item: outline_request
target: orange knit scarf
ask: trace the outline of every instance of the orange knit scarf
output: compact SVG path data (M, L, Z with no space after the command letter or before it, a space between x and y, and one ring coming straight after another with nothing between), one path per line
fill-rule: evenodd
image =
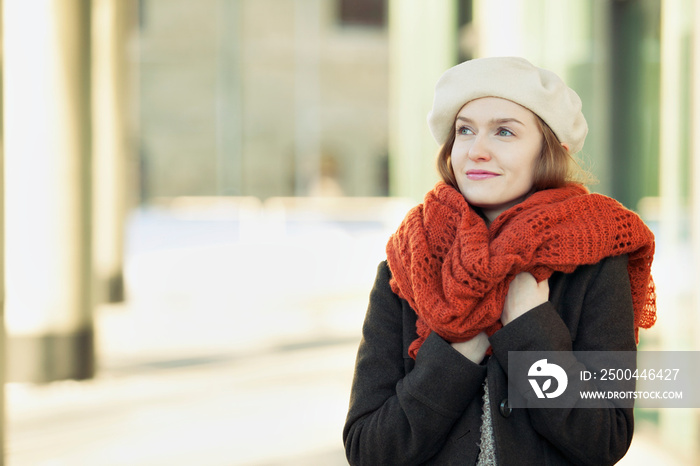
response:
M532 273L538 281L549 278L554 271L572 273L578 265L597 263L606 257L629 254L628 268L634 307L636 336L640 327L649 329L656 320L655 290L650 270L654 252L654 236L638 216L613 199L597 194L590 194L582 185L570 184L563 188L539 191L500 215L490 226L471 208L459 191L441 182L426 195L424 202L411 210L387 244L387 257L392 276L391 287L396 294L407 301L417 314L418 339L411 344L409 353L414 359L419 348L432 330L450 342L465 341L484 331L490 335L501 327L500 319L509 285L514 276L523 271Z

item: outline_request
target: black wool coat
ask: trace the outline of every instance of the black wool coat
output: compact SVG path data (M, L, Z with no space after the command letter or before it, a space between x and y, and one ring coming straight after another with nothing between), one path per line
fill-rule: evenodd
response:
M617 462L628 450L633 435L633 410L625 408L530 408L510 409L507 400L507 351L635 351L634 318L626 255L604 259L599 264L580 266L571 274L554 273L549 280L550 299L511 322L489 338L494 354L478 365L464 357L434 332L429 335L414 360L408 356L408 347L416 337L416 315L405 300L400 299L390 288L390 269L385 261L379 265L363 328L363 336L358 352L349 409L343 435L348 460L351 465L474 465L478 459L482 409L483 383L487 375L497 460L499 465L550 465L573 464L605 465Z

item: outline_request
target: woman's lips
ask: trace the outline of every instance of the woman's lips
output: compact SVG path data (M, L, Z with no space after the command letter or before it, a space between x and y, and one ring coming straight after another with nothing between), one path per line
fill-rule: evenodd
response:
M466 173L468 179L476 181L479 180L483 180L492 178L500 176L496 173L484 170L468 170Z

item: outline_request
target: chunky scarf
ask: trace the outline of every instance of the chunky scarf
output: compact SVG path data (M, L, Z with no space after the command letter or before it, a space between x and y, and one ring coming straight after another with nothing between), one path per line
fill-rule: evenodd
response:
M538 282L549 278L554 271L572 273L579 265L596 263L607 257L629 254L628 266L635 316L634 322L637 339L639 328L650 328L656 320L655 290L650 270L654 252L654 237L639 216L609 197L589 193L582 185L570 184L562 188L538 191L522 202L504 212L489 226L467 202L459 191L441 182L425 196L424 202L411 210L387 244L387 257L392 276L390 284L396 294L407 301L417 314L417 338L410 346L409 353L412 358L432 330L450 342L465 341L485 330L489 336L501 327L500 319L509 285L515 275L523 271L532 273Z

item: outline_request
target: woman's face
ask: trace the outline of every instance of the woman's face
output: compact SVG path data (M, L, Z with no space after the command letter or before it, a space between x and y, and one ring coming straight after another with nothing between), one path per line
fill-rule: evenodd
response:
M467 201L472 205L480 208L490 223L501 213L523 200L530 194L533 186L536 162L540 154L543 142L543 137L534 113L519 105L507 100L493 97L487 97L471 101L464 106L457 115L455 123L456 134L451 154L451 163L459 189Z

